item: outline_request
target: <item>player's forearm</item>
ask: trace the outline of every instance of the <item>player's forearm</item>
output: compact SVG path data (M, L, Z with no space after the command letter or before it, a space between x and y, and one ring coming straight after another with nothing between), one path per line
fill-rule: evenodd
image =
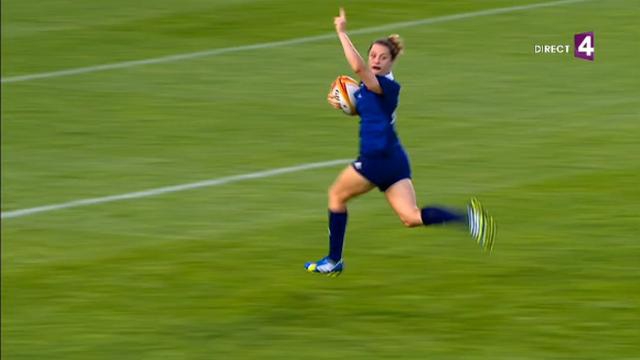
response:
M348 35L344 32L339 32L338 35L342 45L344 52L345 56L351 67L354 72L359 73L365 69L365 64L362 58L351 41Z

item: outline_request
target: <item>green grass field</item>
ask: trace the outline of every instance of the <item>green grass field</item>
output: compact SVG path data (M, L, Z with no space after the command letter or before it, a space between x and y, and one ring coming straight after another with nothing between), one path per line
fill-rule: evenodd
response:
M405 229L377 190L351 203L344 276L334 279L304 273L303 263L326 254L326 191L342 165L141 198L2 219L2 359L11 359L553 359L640 359L640 53L639 2L634 0L595 0L354 34L353 40L364 53L371 40L398 31L408 47L394 73L403 86L397 128L411 156L419 203L461 205L476 194L496 216L500 230L494 253L487 257L463 232L453 228ZM351 74L336 39L327 39L140 66L2 84L2 212L6 212L316 162L356 157L358 122L331 109L324 100L330 83L338 74ZM2 2L2 78L329 34L339 5L345 4L351 29L535 3L531 1L339 1L243 0L69 1L6 0ZM595 31L597 60L592 63L566 55L534 55L534 44L572 44L574 33Z

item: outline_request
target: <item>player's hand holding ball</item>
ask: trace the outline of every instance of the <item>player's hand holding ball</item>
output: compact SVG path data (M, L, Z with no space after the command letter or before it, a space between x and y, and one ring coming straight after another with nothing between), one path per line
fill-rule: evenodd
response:
M327 95L327 100L330 105L334 108L336 109L340 109L341 108L339 99L336 95L334 91L336 82L337 80L332 83L329 91Z
M330 91L327 97L329 104L336 109L341 109L346 115L357 115L356 100L356 96L355 94L359 88L358 82L349 76L341 75L332 83Z

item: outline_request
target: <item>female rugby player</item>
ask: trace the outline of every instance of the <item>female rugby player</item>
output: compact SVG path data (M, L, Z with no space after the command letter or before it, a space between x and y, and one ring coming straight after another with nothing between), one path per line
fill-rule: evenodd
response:
M357 110L360 117L360 149L359 157L342 171L330 188L328 193L330 254L317 262L309 262L305 264L306 271L335 275L340 274L344 267L342 254L347 221L347 202L354 197L368 192L377 186L384 193L389 203L400 218L403 224L409 227L457 222L466 223L473 238L486 250L492 250L495 237L495 224L493 218L487 214L476 199L472 199L465 212L435 207L418 208L414 188L412 183L409 159L395 131L396 116L400 87L393 77L392 68L397 58L403 51L403 45L399 36L395 35L374 41L370 46L368 54L368 65L362 59L346 32L346 14L341 7L339 16L334 18L334 25L348 62L361 81L360 89L356 92ZM336 108L341 107L330 91L328 98L329 103Z

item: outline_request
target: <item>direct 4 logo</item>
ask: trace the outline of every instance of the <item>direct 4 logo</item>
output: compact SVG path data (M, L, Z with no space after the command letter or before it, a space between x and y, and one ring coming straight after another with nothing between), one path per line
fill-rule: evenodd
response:
M594 32L585 32L585 33L574 34L574 56L577 58L590 61L594 61L595 55L595 37ZM570 50L571 46L568 44L534 44L534 54L570 54Z
M578 58L590 61L594 61L595 53L595 39L594 32L588 32L584 33L574 34L574 56Z

